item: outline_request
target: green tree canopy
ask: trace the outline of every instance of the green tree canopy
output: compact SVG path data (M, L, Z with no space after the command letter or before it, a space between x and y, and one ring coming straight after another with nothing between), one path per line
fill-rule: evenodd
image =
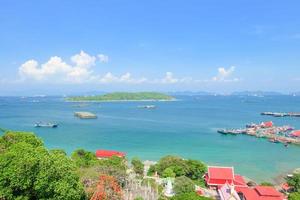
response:
M291 193L288 197L289 200L299 200L300 198L300 193L298 192L294 192L296 193Z
M7 200L20 199L34 199L54 199L63 200L84 199L84 193L83 188L75 171L76 167L70 159L60 152L49 152L43 145L42 141L33 134L32 133L12 132L7 132L0 139L0 146L4 147L0 153L0 197Z
M131 162L131 163L133 167L134 172L139 175L143 175L144 171L144 165L140 159L138 158L133 158Z
M203 197L198 195L194 192L189 192L191 193L187 193L176 195L175 196L170 199L172 200L212 200L211 198Z
M173 172L172 168L167 168L163 171L162 176L165 178L169 177L173 178L177 175Z
M76 163L77 166L82 167L86 167L91 166L97 163L97 159L94 153L87 151L83 149L78 149L73 152L71 156L72 160Z
M157 171L159 175L165 177L166 174L164 173L167 168L167 172L170 172L170 168L175 174L175 177L184 176L186 176L193 180L201 180L204 174L207 170L207 166L203 163L201 161L193 160L184 160L183 158L176 156L166 156L162 158L161 158L156 165L151 166L148 172L149 175L153 175L154 172Z
M288 177L287 180L287 184L288 182L289 186L292 186L295 191L299 191L300 189L300 173L294 173L292 177Z
M186 193L195 192L195 185L193 181L190 178L183 176L179 177L177 177L174 182L174 191L177 195Z

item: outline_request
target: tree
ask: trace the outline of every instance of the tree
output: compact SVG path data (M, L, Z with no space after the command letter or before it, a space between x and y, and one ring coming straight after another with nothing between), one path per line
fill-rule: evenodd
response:
M144 171L144 165L140 159L138 158L133 158L131 162L131 163L133 167L134 172L139 175L143 175Z
M33 134L31 133L13 132L9 132L0 137L0 143L2 147L4 147L0 153L0 197L7 200L18 199L55 199L62 200L83 199L85 196L82 186L76 173L76 167L70 159L60 152L55 151L49 152L43 145L42 141Z
M291 193L288 197L289 200L299 200L300 198L300 193L298 192L294 192L296 193Z
M172 200L212 200L211 198L203 197L198 195L194 192L189 192L191 193L187 193L176 195L175 196L170 199Z
M83 149L79 149L73 152L71 157L74 162L75 162L77 166L82 167L86 167L91 166L97 163L97 159L94 153L87 151L86 151Z
M287 180L288 185L292 187L293 187L294 191L296 191L300 190L300 173L294 173L292 177L288 177Z
M207 170L207 166L203 163L201 161L193 160L187 160L186 163L188 167L187 174L185 175L193 180L203 179L202 178L203 176Z
M162 176L166 178L168 177L172 177L173 178L177 175L173 172L172 168L167 168L163 171Z
M195 191L195 187L194 183L190 178L183 176L179 177L177 177L174 182L174 192L177 194L181 194L193 192Z
M156 167L157 171L161 176L163 172L166 168L171 168L176 175L177 176L181 176L185 175L188 171L188 167L186 163L182 158L175 156L166 156L162 158L161 158L157 164Z

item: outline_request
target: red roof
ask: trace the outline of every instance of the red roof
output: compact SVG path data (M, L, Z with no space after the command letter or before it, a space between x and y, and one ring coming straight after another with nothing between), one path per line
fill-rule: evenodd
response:
M254 188L236 188L237 192L239 193L243 193L243 194L246 199L247 200L285 200L286 198L283 194L279 192L274 188L270 186L258 186Z
M262 126L267 127L272 127L273 126L273 122L271 121L267 121L269 122L264 122L263 121Z
M244 180L242 176L238 175L234 175L234 171L233 167L208 167L208 172L205 176L205 178L207 185L212 186L221 186L227 183L228 184L234 184L235 186L244 187L246 186L246 182Z
M296 137L300 137L300 130L295 130L297 131L293 131L291 135Z
M108 158L114 156L121 157L125 157L126 154L122 152L107 150L97 150L96 153L96 157L101 158Z
M233 168L231 167L208 167L208 174L211 180L212 179L225 179L232 180L234 179L234 175Z

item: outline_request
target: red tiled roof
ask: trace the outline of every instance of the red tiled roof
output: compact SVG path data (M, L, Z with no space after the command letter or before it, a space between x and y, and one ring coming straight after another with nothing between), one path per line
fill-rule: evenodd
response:
M235 175L234 178L235 176L234 181L234 185L239 186L246 186L247 185L245 180L244 179L241 175Z
M277 197L279 196L280 198L281 194L281 193L278 192L274 187L270 186L256 186L255 189L259 194L261 196L268 196Z
M121 157L125 157L126 154L122 152L115 151L109 150L97 150L96 153L96 157L103 158L108 158L114 156Z
M238 175L234 175L234 169L231 167L208 167L208 172L205 177L205 179L207 184L213 186L218 186L226 184L233 184L236 186L244 187L247 186L245 181L242 176Z
M285 200L286 198L284 195L279 192L274 188L270 186L258 186L254 188L236 188L236 191L239 193L243 193L243 194L246 199L247 200Z
M234 179L234 175L233 168L231 167L208 167L208 175L210 179L219 179L232 180Z
M264 122L261 124L265 127L272 127L273 126L273 122L271 121L267 121L269 122Z
M292 136L299 137L300 137L300 130L297 130L292 132Z

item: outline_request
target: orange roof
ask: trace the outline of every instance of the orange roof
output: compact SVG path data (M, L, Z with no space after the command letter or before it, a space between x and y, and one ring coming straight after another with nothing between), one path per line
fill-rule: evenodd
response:
M97 150L96 153L96 157L101 158L108 158L114 156L121 157L125 157L126 154L122 152L115 151L109 150Z
M280 194L274 187L270 186L256 186L255 189L260 195L261 196L271 196L276 197L281 196L281 192Z

